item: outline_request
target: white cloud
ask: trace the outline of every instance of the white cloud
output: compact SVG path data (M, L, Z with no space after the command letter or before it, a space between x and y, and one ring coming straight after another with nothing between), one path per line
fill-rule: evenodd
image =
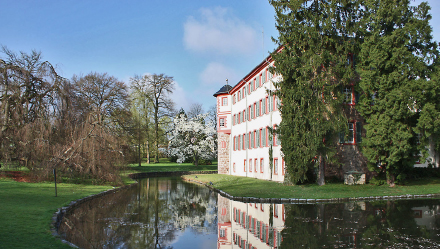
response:
M192 103L191 99L188 96L184 89L176 82L175 83L175 88L171 96L170 95L171 99L175 102L175 107L178 111L181 108L185 109L183 110L188 110Z
M185 47L189 50L197 52L214 52L224 54L233 54L238 53L245 54L254 52L257 46L257 32L251 27L238 18L233 15L225 8L218 7L214 8L200 8L200 17L196 18L192 16L188 18L184 25L184 35L183 39Z
M211 85L222 86L226 83L226 79L228 79L230 85L235 85L235 84L238 79L238 77L234 70L220 63L216 62L210 62L204 70L199 76L200 80L203 85Z

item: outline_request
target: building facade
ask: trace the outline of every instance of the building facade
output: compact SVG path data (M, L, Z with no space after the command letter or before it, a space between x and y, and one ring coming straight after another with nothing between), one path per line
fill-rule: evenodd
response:
M269 70L275 61L269 56L234 86L226 85L213 95L217 101L218 161L218 173L250 177L281 182L284 181L285 169L285 164L281 150L281 144L276 136L272 136L271 130L281 122L281 115L278 108L280 103L276 96L270 94L274 87L274 83L281 79L281 75L272 75ZM372 176L367 167L367 161L360 151L358 146L365 134L363 127L364 120L355 108L358 96L354 89L354 85L350 85L343 88L344 98L344 111L348 121L348 134L340 134L337 149L337 154L340 164L326 167L326 177L334 176L342 180L347 172L353 172L366 174L367 179ZM415 167L427 167L429 163L435 167L439 167L439 156L434 152L432 144L429 148L430 158L425 162L417 163Z
M280 148L280 144L276 136L271 136L271 131L281 120L281 116L278 109L279 103L278 99L269 92L274 89L273 82L279 79L280 76L275 76L270 73L269 67L273 65L273 61L268 57L247 75L237 84L234 86L225 85L214 95L217 99L218 155L218 169L220 174L229 174L283 182L284 178L284 163ZM272 159L269 155L272 149Z

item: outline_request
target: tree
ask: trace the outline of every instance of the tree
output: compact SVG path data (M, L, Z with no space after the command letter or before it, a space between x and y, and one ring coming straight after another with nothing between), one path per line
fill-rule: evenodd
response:
M188 118L192 119L193 118L197 117L199 115L204 113L203 107L202 104L198 103L193 103L190 107L190 108L188 112Z
M347 125L342 106L343 100L341 92L342 86L350 84L355 77L354 70L351 66L347 65L347 56L356 50L355 26L350 25L359 17L353 0L344 1L312 0L294 1L272 0L271 4L275 7L277 26L279 37L275 41L279 44L280 49L271 54L276 63L273 72L282 76L280 81L274 83L276 90L272 93L278 96L282 102L280 108L282 120L276 131L279 135L286 164L287 173L285 180L295 183L307 180L307 171L313 171L317 166L319 186L325 184L324 178L325 162L332 159L335 153L336 135Z
M48 142L51 132L51 124L56 106L55 102L58 96L58 92L59 86L66 80L57 74L54 67L48 61L43 61L41 52L33 51L29 54L24 52L17 54L3 46L2 48L3 58L0 59L0 157L2 161L17 160L24 162L26 166L32 167L32 165L37 164L46 157L49 152L48 147Z
M141 150L141 144L145 143L145 150L147 159L147 163L151 163L150 156L150 129L152 110L152 93L150 89L149 83L150 75L145 75L143 76L137 76L130 78L132 93L131 95L132 99L132 106L134 113L138 120L136 127L137 127L138 133L137 132L138 137L137 141L138 145L139 161L139 167L141 164L142 155ZM146 139L142 139L144 134L145 138Z
M206 122L207 114L199 115L189 120L184 113L180 113L174 120L174 129L170 141L171 155L177 156L178 158L177 162L180 163L184 162L186 158L191 157L193 158L195 166L198 166L199 159L204 159L209 160L213 158L215 153L215 142L214 136L216 132L213 128L213 124L210 122Z
M170 117L173 112L174 108L174 103L169 95L173 92L174 88L174 82L172 77L167 76L163 74L155 74L151 75L148 75L148 82L149 88L151 92L153 109L154 130L155 138L155 162L159 162L159 149L160 127L161 121L165 121L170 119L160 119L163 117Z
M434 89L433 82L428 79L437 56L436 43L432 42L429 9L428 3L422 3L416 7L411 7L409 0L388 1L368 0L364 4L365 11L364 20L366 32L359 55L359 62L356 67L360 75L359 89L364 93L358 109L366 121L366 137L363 141L363 152L370 162L370 169L386 172L387 183L391 186L395 185L395 180L404 177L403 172L414 164L420 151L427 145L427 137L431 133L419 131L434 131L426 126L438 119L433 117L432 107L430 103L434 99L427 97ZM423 136L421 141L419 135Z

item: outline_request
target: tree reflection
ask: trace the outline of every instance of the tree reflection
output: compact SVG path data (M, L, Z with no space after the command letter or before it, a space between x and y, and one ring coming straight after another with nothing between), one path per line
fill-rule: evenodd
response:
M211 193L209 189L173 179L155 178L149 178L141 181L130 189L122 190L90 201L81 205L70 214L66 216L60 230L65 236L67 240L83 248L172 248L168 246L175 240L179 233L190 227L199 233L216 233L216 225L217 201L216 196Z
M282 233L283 239L280 248L328 248L332 247L353 248L421 248L437 246L440 239L438 234L439 204L438 200L422 200L416 201L409 201L363 202L355 203L302 205L286 205L286 216L285 227Z

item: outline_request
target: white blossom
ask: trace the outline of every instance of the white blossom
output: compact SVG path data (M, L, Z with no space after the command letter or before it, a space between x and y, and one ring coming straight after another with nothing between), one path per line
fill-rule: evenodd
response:
M206 119L209 114L201 114L189 120L184 114L181 114L174 119L174 129L170 141L171 155L178 157L177 163L183 163L188 157L193 157L197 166L198 159L202 159L211 160L215 155L215 136L216 132L214 128L214 124Z

